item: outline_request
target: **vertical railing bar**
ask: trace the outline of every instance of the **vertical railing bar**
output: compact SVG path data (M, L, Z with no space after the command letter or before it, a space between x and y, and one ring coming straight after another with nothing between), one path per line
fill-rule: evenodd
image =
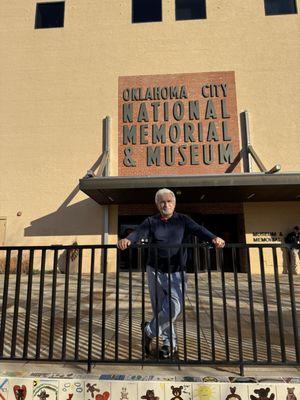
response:
M254 307L253 294L252 279L250 261L249 247L246 247L246 266L248 285L249 301L250 311L251 329L252 341L253 357L253 361L257 363L257 352L256 333L256 329L255 316Z
M145 328L145 266L141 261L141 249L139 246L137 250L138 252L138 271L141 271L142 274L141 281L142 286L141 291L142 311L142 323L141 327L142 335L142 361L146 360L145 359L145 350L144 352L145 346L145 336L144 332ZM150 244L149 251L151 251L151 246Z
M24 358L26 358L28 353L28 346L29 332L30 318L31 306L32 288L33 270L34 250L30 249L29 263L28 276L27 289L26 310L25 325L24 336L23 357Z
M202 360L201 359L201 345L200 316L199 292L198 275L198 264L196 259L194 256L194 263L195 283L195 291L196 311L196 319L197 341L198 361ZM198 250L198 245L194 243L194 252Z
M115 361L117 361L119 357L118 351L119 353L119 304L120 276L120 253L118 252L116 271L116 290L115 309Z
M68 314L68 306L69 286L70 262L70 249L66 249L66 257L65 274L65 278L64 299L64 303L63 320L63 324L62 345L62 354L61 359L65 361L66 355L66 346L67 334Z
M280 339L281 355L282 362L286 362L285 337L284 339L284 335L283 321L282 308L281 298L280 287L280 283L278 269L278 262L276 248L273 247L272 250L273 257L274 271L275 287L276 291L277 307L278 318L279 330Z
M9 248L6 252L5 273L4 277L3 294L2 298L1 317L0 339L0 357L2 357L3 356L4 346L5 330L6 322L7 306L8 298L9 280L10 268L11 255L11 251Z
M16 347L17 334L18 322L18 314L19 304L20 292L21 276L21 272L22 258L23 250L19 248L18 252L17 263L16 275L15 294L14 308L13 321L12 337L11 348L11 357L13 358L15 357Z
M290 295L291 306L292 318L293 327L294 339L295 349L296 359L297 363L300 363L300 345L299 340L298 325L296 311L295 291L294 286L293 274L291 268L288 268L289 285Z
M82 276L82 255L83 251L81 247L79 250L78 257L78 261L77 282L77 299L76 312L75 333L75 352L74 357L75 355L75 360L78 360L79 354L79 349L80 329L80 322L81 296Z
M129 324L128 329L128 338L129 346L128 348L129 360L132 360L132 293L133 295L132 288L132 260L133 262L132 255L132 249L133 248L129 247L129 305L128 324Z
M51 360L53 357L53 347L55 335L54 326L55 328L55 317L56 293L57 273L58 249L54 249L53 265L52 286L52 292L51 307L50 328L50 333L49 340L50 338L49 349L49 359Z
M184 268L182 264L184 263L182 261L181 264L181 272L180 270L182 285L182 301L183 327L183 334L184 354L184 361L187 362L187 338L186 319L185 298L186 293L185 281L185 277L186 279ZM183 244L180 248L180 256L181 262L183 259Z
M206 246L207 260L208 282L209 296L210 316L211 337L211 346L212 360L215 361L215 345L214 324L214 320L213 299L212 287L211 272L211 265L210 248Z
M237 258L236 249L232 247L232 263L234 275L235 298L236 306L236 316L237 330L238 338L239 360L240 367L241 373L243 376L244 364L243 356L242 335L241 323L240 306L239 290L238 277L238 273L236 264Z
M90 372L91 363L92 359L92 355L93 335L93 300L94 284L94 280L95 258L95 248L91 248L91 257L90 278L90 284L89 305L89 315L88 336L88 371Z
M230 359L229 345L228 324L227 304L226 289L226 284L224 266L224 256L223 251L222 249L220 254L221 270L221 280L222 288L223 308L224 329L225 349L226 357L226 361L229 361Z
M101 345L101 358L103 362L105 360L106 334L105 330L106 320L106 297L107 277L107 249L105 246L103 249L103 279L102 277L103 281L102 287L103 285L102 294L102 324Z
M259 257L260 261L261 279L262 288L263 302L264 311L265 331L266 339L267 353L267 357L268 363L271 363L272 359L271 349L270 334L269 317L268 306L268 302L266 286L265 272L264 263L264 258L263 251L262 247L259 247Z
M37 327L36 344L36 359L40 358L41 336L42 327L43 315L43 310L44 288L45 275L46 253L46 249L42 249L41 259L40 280L39 290L38 321Z
M155 322L156 328L155 326L156 332L156 347L155 352L156 350L156 356L158 360L159 358L159 333L158 314L158 248L156 247L154 248L155 254Z
M172 319L172 297L171 278L171 274L170 255L170 248L168 248L168 292L169 312L169 317L170 337L170 343L171 359L173 359L173 347L174 349L173 342L173 335L172 326L173 328Z

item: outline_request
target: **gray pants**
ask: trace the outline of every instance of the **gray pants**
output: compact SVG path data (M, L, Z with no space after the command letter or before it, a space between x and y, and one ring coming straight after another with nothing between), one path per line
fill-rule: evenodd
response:
M296 248L291 248L289 252L290 258L290 265L293 272L296 272L297 268L297 258L299 258L300 260L300 249Z
M146 333L149 337L153 338L157 336L157 325L158 327L158 335L162 337L163 344L169 346L171 345L171 335L173 348L177 347L177 337L174 327L174 323L182 311L184 299L183 297L187 287L186 282L186 273L178 272L170 273L170 289L169 286L169 274L158 271L156 273L154 268L147 266L148 285L153 313L153 317L149 324L145 328ZM168 295L171 290L171 296ZM184 281L182 283L182 276Z

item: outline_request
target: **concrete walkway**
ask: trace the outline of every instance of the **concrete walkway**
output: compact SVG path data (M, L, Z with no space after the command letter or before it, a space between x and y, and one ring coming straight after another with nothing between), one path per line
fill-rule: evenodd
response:
M179 339L180 360L186 358L189 363L196 361L200 351L202 361L209 363L215 350L215 360L226 360L226 334L224 318L224 310L226 310L228 324L227 328L228 336L227 344L230 360L235 361L239 358L240 343L242 343L243 356L245 361L253 359L253 320L251 325L248 282L246 274L239 274L238 279L241 322L241 342L238 336L237 315L236 311L237 305L234 289L234 276L230 273L225 273L226 300L224 304L221 276L219 272L213 272L210 288L207 272L198 274L198 296L195 295L195 275L190 273L185 306L186 334L182 317L177 323L177 332ZM119 358L123 363L130 355L129 349L131 345L131 358L138 360L142 355L140 326L142 318L142 282L140 273L133 273L132 290L132 314L130 322L129 303L128 274L123 272L120 276L118 300L116 294L116 277L113 273L108 276L105 301L105 342L102 335L103 317L103 277L100 273L95 276L93 294L93 337L91 351L93 359L100 360L104 353L105 365L97 365L93 367L92 374L100 375L104 373L111 374L172 375L181 376L216 375L225 376L238 374L238 367L219 367L183 365L179 371L177 365L143 365L145 366L114 364L110 363L117 353ZM46 273L43 294L43 303L39 303L40 287L40 274L35 274L33 278L30 307L30 315L28 311L28 275L21 276L19 304L15 308L15 299L16 275L10 275L5 332L4 358L11 355L13 332L16 332L15 357L20 359L24 351L24 338L26 331L26 317L29 322L28 349L28 358L34 358L37 350L37 341L40 341L40 357L46 359L49 352L49 344L53 338L53 359L60 359L64 344L66 359L74 359L76 338L77 286L77 276L71 274L68 289L68 303L64 312L64 296L66 289L65 275L58 275L56 286L56 303L53 334L50 338L51 326L52 276ZM255 331L258 361L267 362L266 332L264 313L261 277L254 274L252 282ZM272 358L272 362L280 362L282 357L279 337L277 299L273 275L268 275L266 281L266 289ZM280 297L282 306L286 360L295 361L295 345L293 337L293 325L291 309L289 281L287 275L280 275ZM10 373L19 372L28 374L35 371L71 372L78 374L85 374L86 368L85 364L67 363L18 363L2 361L0 365L1 370ZM89 350L88 345L90 290L90 275L83 275L80 292L81 296L79 320L79 359L86 359ZM245 373L253 375L280 376L284 374L300 376L299 368L273 366L271 367L246 367ZM300 292L300 276L294 276L295 305L299 324ZM147 288L145 288L145 319L151 319L151 311ZM39 305L42 317L41 336L38 336L38 321ZM197 302L199 306L200 324L197 324ZM3 287L3 275L0 275L0 287ZM129 340L129 328L131 324L132 340ZM119 304L118 321L116 318L116 308ZM12 322L17 309L18 319ZM119 330L116 338L116 320ZM184 339L186 335L186 345L184 353ZM216 343L213 350L212 337ZM210 323L213 314L213 324Z

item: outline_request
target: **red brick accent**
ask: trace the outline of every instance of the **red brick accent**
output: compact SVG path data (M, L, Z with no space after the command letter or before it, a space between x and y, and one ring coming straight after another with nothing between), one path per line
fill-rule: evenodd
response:
M118 172L120 176L158 175L181 174L207 174L226 173L231 164L226 162L219 164L219 146L232 146L232 161L236 158L240 150L240 142L238 124L236 100L235 79L234 72L211 72L207 73L199 73L167 75L119 77L118 111L119 115L118 129L119 153ZM178 94L183 86L186 89L181 98L167 98L139 100L138 98L134 99L130 96L132 88L139 88L144 99L147 87L152 89L157 87L162 88L178 87ZM165 123L166 135L166 143L152 143L152 125ZM150 145L151 149L156 146L160 147L161 155L161 166L153 165L147 167L147 149ZM129 129L136 124L136 144L129 143L123 145L123 128L125 124ZM195 127L195 131L192 135L196 141L184 142L183 123L190 123ZM171 166L165 164L164 153L166 146L174 146L175 154L175 164ZM170 140L169 133L170 126L175 123L179 124L181 131L180 139L174 143ZM214 155L214 161L207 166L203 161L203 144L207 151L209 145L213 145ZM189 101L198 101L200 113L199 120L189 117ZM133 110L132 121L123 122L123 105L132 103ZM176 120L172 112L175 102L181 102L183 109L183 119ZM131 157L137 166L124 166L125 152L127 147L131 147ZM143 103L147 113L149 121L137 121L141 103ZM213 138L208 141L209 124L216 129L218 141ZM177 165L184 160L178 149L183 144L187 148L181 148L187 158L187 165ZM195 152L195 158L200 165L191 165L190 153L192 145ZM158 121L154 121L152 102L160 103L157 109ZM145 143L141 145L140 132L141 125L147 125L146 132L143 139ZM211 114L205 116L209 100L215 110L215 115ZM228 134L229 140L224 140L222 123L227 124ZM199 142L198 131L198 123L202 123L203 140ZM169 120L165 121L164 107L163 103L168 103ZM241 162L231 169L237 172L241 172ZM180 111L180 104L177 103L176 109ZM134 93L140 93L139 89ZM185 99L184 93L188 95ZM165 89L161 94L166 93ZM222 106L223 101L223 114Z

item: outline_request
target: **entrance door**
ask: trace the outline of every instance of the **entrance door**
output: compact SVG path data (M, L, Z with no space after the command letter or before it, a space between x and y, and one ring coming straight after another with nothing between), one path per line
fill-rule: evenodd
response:
M244 231L243 214L192 214L191 216L198 224L205 226L209 230L218 236L224 239L228 243L239 243L244 242ZM233 271L233 261L232 250L226 247L223 251L223 267L225 271ZM220 268L220 260L217 260L213 251L213 255L211 258L211 266L214 271ZM236 267L238 272L242 271L241 264L241 256L237 250L237 254ZM205 269L204 263L201 262L200 269Z
M118 221L118 239L126 238L134 229L148 217L148 215L128 215L124 216L119 216ZM132 248L131 261L130 256L129 250L121 251L119 257L119 266L120 270L127 271L129 270L130 261L132 270L137 270L138 267L137 262L137 250Z
M198 224L205 226L209 230L218 236L222 238L228 243L237 243L245 241L244 240L243 214L201 214L190 214L190 217L195 220ZM119 229L118 233L119 239L124 238L142 222L149 216L147 215L128 215L119 217L118 223ZM223 249L223 266L225 271L233 271L233 259L231 249ZM120 253L120 270L128 270L130 261L129 251L127 250ZM197 258L196 263L198 266L198 270L205 270L207 266L205 258L205 252L200 250L196 255ZM188 251L187 271L190 272L194 271L195 266L195 254L192 250ZM220 261L216 259L215 252L212 252L211 263L212 270L218 270L220 266ZM137 269L137 250L133 248L132 253L131 262L133 270ZM236 263L237 271L241 271L241 258L237 251L237 258ZM195 237L191 237L186 239L191 242L199 240Z

